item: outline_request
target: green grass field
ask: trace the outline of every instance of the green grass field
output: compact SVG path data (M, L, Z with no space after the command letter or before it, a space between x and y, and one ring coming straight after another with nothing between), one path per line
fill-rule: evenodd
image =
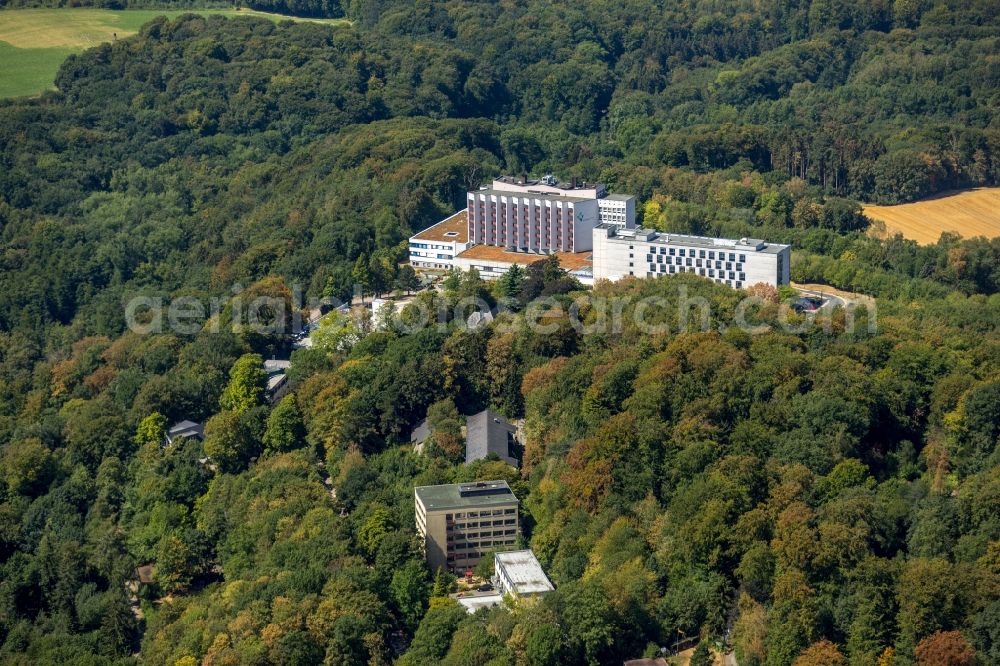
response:
M117 10L62 8L58 9L14 9L0 10L0 98L36 95L52 87L58 67L68 55L113 39L115 35L120 38L135 34L140 27L155 17L163 15L172 18L186 13L215 14L227 16L259 16L277 21L291 17L250 10L219 9L197 10ZM313 21L330 24L345 23L343 19L296 19L292 20Z

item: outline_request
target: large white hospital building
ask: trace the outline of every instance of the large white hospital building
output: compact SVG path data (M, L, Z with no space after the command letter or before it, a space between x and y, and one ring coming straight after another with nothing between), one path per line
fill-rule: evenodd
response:
M592 230L601 223L629 229L634 226L635 202L631 195L609 195L602 184L579 183L575 177L568 183L558 182L552 175L532 181L523 176L496 178L489 187L467 193L468 237L470 244L500 247L516 252L547 254L556 252L573 253L591 250Z
M593 278L615 280L626 276L647 277L685 273L692 273L735 288L743 288L759 282L777 286L788 284L790 279L790 246L765 242L757 239L743 238L736 240L664 233L642 228L622 229L612 225L600 225L593 230Z
M491 186L468 192L467 207L409 239L410 265L427 269L476 269L484 279L496 279L516 263L526 267L555 253L563 267L584 284L589 285L598 279L616 280L625 276L648 277L689 272L737 289L760 283L778 286L790 283L790 246L748 238L736 240L667 233L635 227L635 197L608 193L603 185L576 181L559 182L550 175L538 180L506 176L492 180Z

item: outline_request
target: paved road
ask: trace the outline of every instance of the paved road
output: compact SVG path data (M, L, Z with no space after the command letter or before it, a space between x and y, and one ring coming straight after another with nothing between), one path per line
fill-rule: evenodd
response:
M824 302L820 309L827 308L846 307L849 302L855 305L860 304L860 300L849 300L833 294L817 291L798 288L798 291L803 295L821 298Z
M831 299L835 305L841 305L849 303L856 305L874 303L875 299L870 296L862 294L850 292L832 287L827 285L812 283L802 284L791 282L789 286L801 293L805 295L815 295Z

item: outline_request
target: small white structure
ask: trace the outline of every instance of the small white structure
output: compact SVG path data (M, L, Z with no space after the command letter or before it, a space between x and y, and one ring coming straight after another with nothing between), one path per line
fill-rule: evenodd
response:
M283 396L285 392L287 379L286 373L291 364L289 360L284 360L270 359L264 361L264 369L267 377L266 392L268 399L272 404Z
M495 553L495 570L493 583L498 593L502 595L509 594L518 598L534 597L555 590L531 549L524 550Z

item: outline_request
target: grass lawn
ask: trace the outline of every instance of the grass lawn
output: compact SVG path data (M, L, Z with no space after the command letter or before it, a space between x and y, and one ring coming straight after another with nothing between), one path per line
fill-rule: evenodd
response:
M54 78L59 66L68 55L113 39L114 35L120 38L135 34L141 26L157 16L165 15L171 18L187 13L216 14L227 16L258 16L277 21L291 17L250 10L219 9L185 10L115 10L72 8L53 9L12 9L0 10L0 97L35 95L53 87ZM294 19L298 21L312 21L330 24L345 23L343 19Z

